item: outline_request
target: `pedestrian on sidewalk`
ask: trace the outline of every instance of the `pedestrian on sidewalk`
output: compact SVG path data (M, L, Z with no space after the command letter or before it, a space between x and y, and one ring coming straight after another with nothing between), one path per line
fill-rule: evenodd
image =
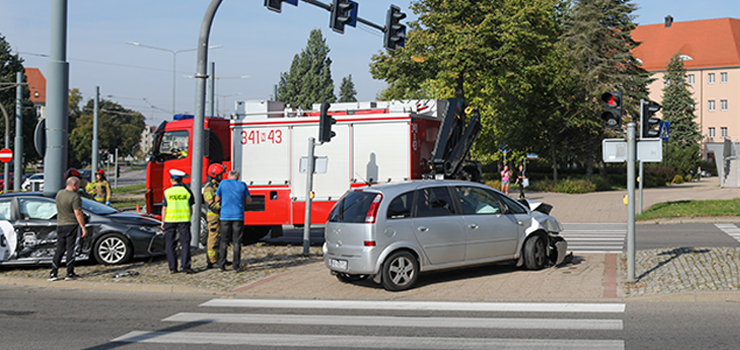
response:
M57 220L57 241L56 250L53 259L49 280L54 281L58 280L58 270L61 264L62 258L66 250L66 266L67 272L65 280L73 280L79 277L74 271L75 253L79 240L87 235L85 224L84 216L81 209L81 199L79 193L81 179L75 176L70 176L66 181L66 187L56 193Z
M209 176L208 181L203 190L203 200L205 205L208 234L205 246L207 251L207 264L206 269L211 269L217 264L220 247L220 212L221 206L220 202L216 201L216 191L222 179L225 169L222 164L211 164L208 168L207 175Z
M230 242L233 246L233 266L235 272L240 272L242 269L240 262L241 252L241 243L243 232L245 206L251 204L252 200L247 186L244 182L239 181L240 173L235 170L231 170L228 175L228 179L221 182L216 192L216 201L221 203L221 240L218 261L218 267L220 271L225 271L227 251Z
M501 187L502 185L501 191L505 193L507 195L509 194L509 190L510 182L512 175L511 171L509 169L508 165L504 165L503 171L501 171Z
M527 177L526 176L526 172L523 165L519 165L518 170L519 168L519 170L515 184L519 185L520 194L519 199L525 199L524 188L529 186L529 181Z
M173 169L170 172L170 179L172 187L167 188L164 192L162 207L162 229L164 230L165 242L165 247L170 273L178 273L177 258L175 249L176 245L175 237L178 232L181 248L181 263L182 271L191 274L195 272L191 267L191 256L190 252L191 238L190 226L192 211L192 205L194 205L194 198L189 188L184 186L183 179L187 174L181 170Z
M95 173L95 180L87 185L86 191L94 196L95 201L106 204L106 205L110 205L111 193L112 193L110 185L106 178L105 173L102 169L98 169Z

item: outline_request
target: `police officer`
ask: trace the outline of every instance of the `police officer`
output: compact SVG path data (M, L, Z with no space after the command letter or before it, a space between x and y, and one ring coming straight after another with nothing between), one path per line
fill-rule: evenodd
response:
M218 259L220 244L220 214L221 204L215 200L215 196L218 186L222 179L225 169L222 164L211 164L208 168L207 173L209 180L203 189L203 199L205 203L208 232L206 244L207 254L207 265L206 269L210 269L214 267Z
M105 172L101 169L98 169L95 173L96 180L92 182L87 185L86 191L94 196L94 198L97 202L104 203L107 205L110 205L111 193L111 189L110 185L105 176Z
M165 249L169 266L170 272L174 274L178 272L177 264L175 234L179 233L181 249L181 263L182 271L191 274L195 272L191 267L190 245L191 241L190 223L194 199L190 189L183 185L183 178L188 175L184 172L173 168L170 172L170 179L172 186L164 191L164 196L162 206L162 227L165 237Z

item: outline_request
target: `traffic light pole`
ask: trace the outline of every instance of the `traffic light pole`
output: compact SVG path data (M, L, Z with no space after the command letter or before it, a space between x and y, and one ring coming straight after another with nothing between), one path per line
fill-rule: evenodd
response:
M635 172L636 150L636 142L635 131L636 125L633 121L627 124L627 183L628 205L627 244L627 282L635 282L635 218Z
M314 157L316 143L314 138L310 137L308 140L308 146L307 169L306 168L307 176L306 197L303 238L303 255L309 255L310 239L311 217L313 179L315 163L315 155Z
M639 175L638 179L639 191L638 209L637 207L638 214L641 214L643 209L643 182L645 181L643 164L642 160L639 160ZM640 125L642 126L644 121L643 110L643 106L646 100L642 99L640 101ZM640 132L639 136L641 140L644 136L642 131L642 127L640 127Z

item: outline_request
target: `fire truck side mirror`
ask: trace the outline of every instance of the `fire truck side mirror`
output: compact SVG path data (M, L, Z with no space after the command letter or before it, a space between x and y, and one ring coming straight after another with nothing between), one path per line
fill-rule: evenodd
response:
M337 134L332 131L332 125L336 123L336 120L327 113L331 105L327 101L322 102L320 110L319 135L319 141L323 143L326 142L330 142L332 137L333 137Z

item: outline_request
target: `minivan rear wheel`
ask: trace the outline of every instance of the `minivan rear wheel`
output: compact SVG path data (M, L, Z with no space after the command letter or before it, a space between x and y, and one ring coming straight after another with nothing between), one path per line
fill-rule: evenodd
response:
M415 283L417 279L419 270L419 264L415 257L410 253L406 251L398 251L389 256L384 262L382 270L382 278L381 282L384 288L390 291L399 291L411 288Z

